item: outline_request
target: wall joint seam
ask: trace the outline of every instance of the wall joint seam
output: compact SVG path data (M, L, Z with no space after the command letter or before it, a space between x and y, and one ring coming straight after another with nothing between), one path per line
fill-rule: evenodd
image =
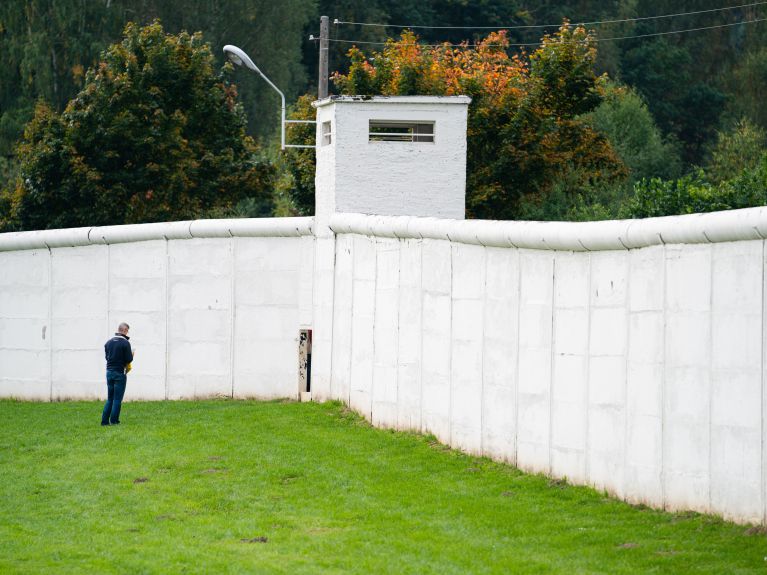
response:
M515 411L514 418L513 457L513 461L515 466L519 467L518 450L519 420L519 396L520 362L520 355L521 349L520 345L521 329L521 284L522 280L521 267L522 256L519 248L515 248L517 265L517 287L516 302L517 306L516 329L516 358L514 389L514 407Z
M418 275L419 279L420 323L421 328L419 363L419 428L421 433L425 433L423 413L424 379L423 375L424 355L423 351L425 346L423 345L424 339L424 299L425 291L423 288L423 262L424 242L422 238L419 241L419 249L420 269Z
M555 357L556 349L556 299L556 283L557 255L555 251L552 258L552 275L551 284L552 288L551 311L551 319L550 323L551 327L550 353L549 386L548 417L548 475L553 474L553 459L552 455L553 447L553 429L554 425L553 418Z
M714 266L715 258L714 256L715 246L708 246L709 256L709 313L708 321L709 325L708 342L709 349L708 358L708 465L707 512L711 512L712 506L712 486L713 482L712 473L712 460L713 426L712 414L713 410L713 383L714 379L713 368L713 356L714 348L713 344L714 312Z
M369 420L373 423L375 376L376 353L375 352L376 342L375 334L377 305L376 307L378 288L378 243L375 237L371 237L371 242L373 247L374 257L374 273L373 299L372 322L372 356L371 360L372 364L371 368L370 397Z
M164 372L165 400L169 400L169 391L170 387L169 380L169 344L170 340L169 336L170 322L170 263L169 242L166 236L165 241L164 275L165 315L165 359Z
M49 367L49 401L53 401L53 340L55 331L53 325L53 253L50 247L46 245L48 252L48 313L49 335Z
M587 484L592 484L590 473L590 442L589 438L590 428L590 397L591 355L591 324L592 306L591 302L592 296L592 254L589 252L588 259L587 284L588 294L586 305L587 307L587 334L586 349L584 403L584 448L583 452L584 456L584 474Z
M453 337L453 322L454 318L453 309L454 270L453 259L453 244L448 235L449 243L449 254L450 272L449 276L450 285L448 290L450 319L449 324L449 343L448 348L449 352L448 367L448 396L449 400L448 409L448 432L447 434L449 446L453 447L453 396L452 392L453 374L452 370L453 364L453 351L452 347Z
M350 313L350 326L349 363L349 372L348 393L346 399L347 405L351 406L351 399L353 383L352 380L353 366L354 332L354 317L356 284L355 279L355 268L356 238L353 236L346 236L351 250L350 273L351 290ZM335 240L338 241L338 235Z
M235 397L234 387L235 387L235 362L236 308L236 246L237 248L236 240L229 229L230 237L229 239L230 247L229 253L230 257L230 335L229 339L230 349L230 359L229 363L230 377L230 384L231 388L230 395L232 399Z
M480 455L484 455L485 451L484 431L485 417L485 354L487 323L487 288L488 248L483 245L482 249L484 257L483 260L483 277L482 320L482 335L480 353L480 381L481 385L480 408Z
M667 441L666 434L666 401L667 367L666 362L667 328L667 315L668 297L667 293L668 289L667 285L668 265L667 247L664 243L662 250L663 275L662 279L663 299L662 315L663 335L663 353L661 382L660 403L660 419L661 435L660 439L661 445L659 477L660 481L661 503L661 509L667 509L666 492L666 461Z
M629 361L631 345L631 307L630 303L631 297L631 252L627 252L626 257L626 268L625 308L626 334L625 332L624 384L623 411L624 422L623 443L622 449L623 453L621 485L621 497L628 500L626 487L627 481L629 434Z
M765 414L767 411L767 406L765 406L765 304L765 240L762 238L762 249L761 262L762 268L761 313L760 378L761 382L760 391L761 416L760 421L760 450L761 486L760 493L762 500L762 524L767 526L767 478L765 466L766 462L765 457Z

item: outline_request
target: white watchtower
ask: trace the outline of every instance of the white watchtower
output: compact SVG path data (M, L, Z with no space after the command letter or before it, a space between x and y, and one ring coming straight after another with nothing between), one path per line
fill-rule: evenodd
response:
M318 230L326 229L332 213L359 213L381 215L405 215L465 219L466 147L467 110L471 99L466 96L396 96L390 97L334 96L313 103L317 110L316 187L315 225Z

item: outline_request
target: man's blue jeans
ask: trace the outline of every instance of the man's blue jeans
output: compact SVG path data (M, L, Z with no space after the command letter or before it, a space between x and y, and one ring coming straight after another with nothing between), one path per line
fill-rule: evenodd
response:
M119 418L122 402L126 387L127 377L123 372L107 370L106 374L108 393L108 398L105 404L102 414L102 425L111 424L119 424Z

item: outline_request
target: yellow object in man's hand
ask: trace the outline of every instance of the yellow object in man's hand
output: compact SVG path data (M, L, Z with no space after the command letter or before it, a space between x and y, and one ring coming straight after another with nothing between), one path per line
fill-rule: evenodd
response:
M132 369L132 362L125 365L125 374L128 374ZM134 358L135 360L135 349L132 349L132 355Z

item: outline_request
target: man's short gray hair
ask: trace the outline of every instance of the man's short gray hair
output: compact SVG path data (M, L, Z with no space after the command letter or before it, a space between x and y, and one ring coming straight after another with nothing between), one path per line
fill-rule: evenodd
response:
M119 324L118 328L118 332L121 332L129 330L130 326L127 323L123 322Z

